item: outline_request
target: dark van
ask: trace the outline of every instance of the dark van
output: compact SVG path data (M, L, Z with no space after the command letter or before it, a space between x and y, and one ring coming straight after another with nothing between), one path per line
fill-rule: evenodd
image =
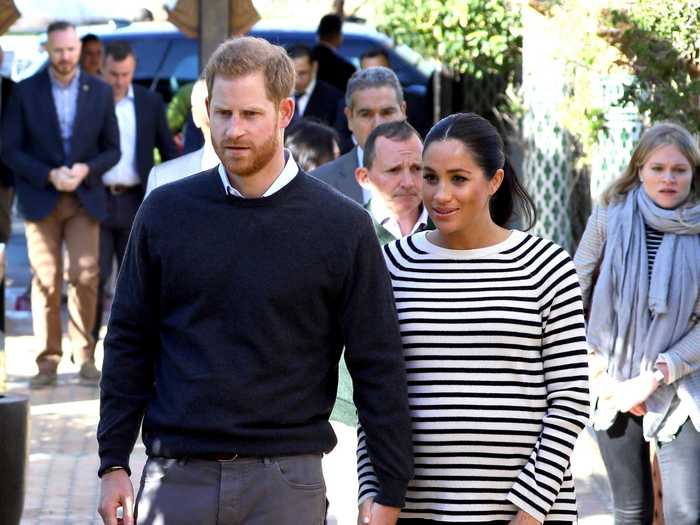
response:
M188 38L169 22L138 22L121 24L109 24L79 28L80 35L90 32L99 36L105 43L115 40L125 40L130 43L138 60L134 80L140 84L159 91L167 102L180 85L195 80L199 72L197 39ZM432 69L431 65L415 52L404 46L394 47L393 42L387 36L361 24L347 23L343 25L344 41L339 53L359 67L359 57L365 52L374 48L383 48L388 52L392 66L405 90L423 96L426 91L428 79ZM276 22L261 21L253 27L249 35L264 38L273 43L284 46L297 43L313 46L316 40L315 27L305 27L283 28ZM45 57L37 65L22 72L22 78L31 75L46 63Z

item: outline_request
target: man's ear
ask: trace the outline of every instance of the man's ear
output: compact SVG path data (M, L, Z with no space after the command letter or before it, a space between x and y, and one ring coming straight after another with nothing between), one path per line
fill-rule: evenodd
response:
M367 167L358 167L355 171L355 176L358 183L361 187L365 188L370 189L369 173Z
M354 131L351 118L352 116L352 109L346 106L344 108L344 112L347 122L348 128L354 136Z
M290 123L294 115L295 103L291 97L287 97L282 100L279 105L280 125L281 128L286 128Z

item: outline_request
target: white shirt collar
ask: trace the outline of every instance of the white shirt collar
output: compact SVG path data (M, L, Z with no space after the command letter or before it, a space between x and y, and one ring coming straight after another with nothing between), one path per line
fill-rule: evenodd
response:
M372 198L372 194L370 190L360 185L362 192L362 203L365 205L369 203ZM363 167L364 152L362 148L358 145L356 145L357 161L357 167ZM353 141L357 144L355 140L353 135Z
M356 149L357 153L358 167L363 167L363 165L364 153L363 148L358 145L357 144Z
M304 96L302 97L306 97L310 96L314 89L317 82L317 79L314 77L310 82L306 89L304 91Z
M397 239L402 238L401 230L398 222L393 218L384 202L381 198L373 197L369 203L369 210L376 222L383 227ZM421 203L421 212L409 235L426 228L428 224L429 216L426 208Z
M316 78L314 78L309 84L304 92L304 95L300 97L297 101L297 111L298 115L303 116L305 112L307 106L316 84Z
M126 95L114 105L118 105L125 102L128 103L132 103L135 101L134 98L134 91L133 84L130 84Z
M285 149L284 151L286 162L282 171L270 186L261 197L268 197L280 190L293 180L299 169L289 150ZM231 185L226 170L221 162L218 167L218 171L224 187L226 194L241 198L246 198L236 189Z

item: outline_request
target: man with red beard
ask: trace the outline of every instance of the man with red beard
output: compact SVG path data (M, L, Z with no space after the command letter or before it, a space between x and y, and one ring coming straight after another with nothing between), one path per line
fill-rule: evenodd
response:
M395 523L413 467L405 374L397 319L389 279L369 215L359 206L301 170L283 145L283 134L294 113L294 67L284 49L257 38L244 37L225 42L213 53L205 70L212 141L221 163L215 168L155 189L142 205L135 220L118 281L105 346L98 434L102 493L99 510L105 525L117 525L117 508L123 508L124 524L240 524L316 525L324 522L326 498L320 457L334 447L336 440L328 420L335 398L342 347L355 386L355 401L379 484L371 521L381 525ZM142 423L148 459L135 505L128 461Z
M42 387L55 384L57 367L62 355L61 342L61 294L63 273L68 277L68 327L73 355L81 365L80 378L95 385L100 375L94 364L94 340L91 333L94 324L98 279L99 221L105 217L105 198L101 176L120 159L119 134L111 87L93 76L83 73L78 66L81 44L74 26L67 22L53 22L47 29L47 47L50 63L48 68L17 84L5 112L2 131L4 160L14 174L19 209L26 221L27 248L33 276L31 304L35 336L42 346L36 361L40 372L31 380L30 387ZM68 267L62 272L63 246L67 253Z

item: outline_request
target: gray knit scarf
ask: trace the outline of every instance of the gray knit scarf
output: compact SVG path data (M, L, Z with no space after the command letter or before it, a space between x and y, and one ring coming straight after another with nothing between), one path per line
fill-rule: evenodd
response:
M608 373L615 379L622 380L632 378L653 367L657 357L685 334L697 299L700 275L700 205L684 206L671 210L657 207L641 186L627 194L624 201L609 206L606 247L592 301L588 330L588 341L609 359ZM644 223L665 234L655 258L650 280L648 274L648 262Z

